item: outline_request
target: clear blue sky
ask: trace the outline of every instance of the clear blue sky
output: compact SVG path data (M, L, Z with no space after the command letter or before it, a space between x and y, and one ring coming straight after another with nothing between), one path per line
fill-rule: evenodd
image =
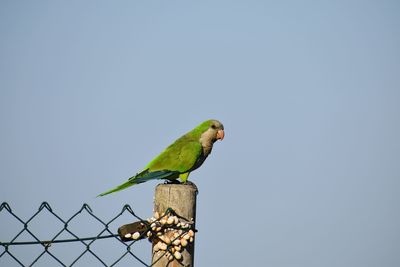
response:
M2 0L0 4L0 201L7 201L20 216L28 218L45 199L57 210L68 217L86 201L102 217L109 218L120 210L123 204L130 203L141 217L151 217L154 181L104 198L94 198L97 194L120 183L139 170L172 141L205 119L215 118L225 123L226 140L217 143L206 163L189 177L199 186L196 255L196 266L212 266L337 267L400 266L400 140L400 5L398 1L75 1L20 1ZM142 253L151 261L147 248ZM0 238L8 230L1 227Z

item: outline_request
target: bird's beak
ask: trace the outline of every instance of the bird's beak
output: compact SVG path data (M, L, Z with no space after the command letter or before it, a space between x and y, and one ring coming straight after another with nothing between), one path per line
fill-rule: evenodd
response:
M217 133L217 140L221 140L221 142L224 138L224 130L218 130Z

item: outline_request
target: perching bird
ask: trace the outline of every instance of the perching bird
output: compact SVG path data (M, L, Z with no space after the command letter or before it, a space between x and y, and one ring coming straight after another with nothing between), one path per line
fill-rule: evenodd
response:
M196 127L192 130L181 137L169 146L160 154L156 157L145 167L143 171L128 179L128 181L114 188L99 195L102 196L122 190L133 185L156 179L164 179L172 181L180 178L183 183L186 183L190 172L200 167L212 150L214 142L224 139L224 127L218 120L207 120Z

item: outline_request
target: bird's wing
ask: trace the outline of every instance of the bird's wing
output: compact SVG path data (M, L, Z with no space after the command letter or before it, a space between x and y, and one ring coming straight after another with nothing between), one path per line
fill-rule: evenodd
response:
M157 171L177 171L180 173L184 173L190 171L197 161L201 155L202 151L202 147L199 142L186 140L185 138L180 138L166 149L158 156L149 163L146 167L150 172Z

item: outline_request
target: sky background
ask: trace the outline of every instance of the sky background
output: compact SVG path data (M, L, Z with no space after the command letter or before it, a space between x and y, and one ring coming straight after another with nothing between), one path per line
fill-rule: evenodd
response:
M44 200L66 219L87 202L101 219L112 218L128 202L140 217L151 217L155 182L151 182L102 198L94 198L98 194L119 184L138 171L171 142L206 119L215 118L224 123L226 136L224 140L215 144L213 152L202 167L189 176L199 187L195 266L208 266L340 267L400 266L400 5L398 1L52 1L22 1L2 0L0 6L0 201L7 201L20 217L29 218ZM0 241L6 241L15 225L0 215ZM46 232L53 227L50 220L32 225L46 240ZM150 248L146 241L133 247L150 263ZM122 252L108 245L98 252L114 258ZM18 250L27 257L35 254L34 248L28 247ZM75 228L85 236L90 236L83 222ZM119 266L140 266L134 260ZM4 266L17 266L2 257ZM44 260L36 266L50 266ZM131 222L125 218L119 225Z

